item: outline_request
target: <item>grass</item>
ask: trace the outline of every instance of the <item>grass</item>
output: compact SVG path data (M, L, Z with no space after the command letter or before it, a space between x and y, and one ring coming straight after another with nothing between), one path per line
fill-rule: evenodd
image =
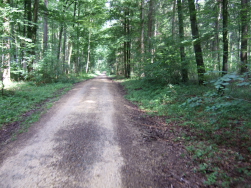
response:
M1 113L0 120L0 128L4 125L19 120L23 114L31 110L33 110L39 107L38 104L46 100L46 99L54 97L58 95L57 91L61 90L61 89L65 90L69 90L71 88L72 84L68 83L58 83L48 84L41 86L37 86L32 82L20 82L18 83L14 83L5 90L5 94L0 99L0 109Z
M142 79L130 79L128 80L123 80L122 83L128 91L126 98L137 104L143 110L152 115L165 116L169 125L176 125L177 128L182 127L182 132L176 140L183 141L186 146L189 155L193 158L194 162L198 167L194 170L199 173L203 173L206 177L205 185L209 185L219 187L225 187L242 186L247 183L251 184L251 125L250 121L251 109L251 86L245 86L242 87L231 84L227 86L224 96L219 96L216 89L212 86L182 85L176 85L168 84L164 86L153 82L148 82Z
M23 128L19 131L27 130L30 124L39 120L41 112L35 112L40 108L44 106L48 109L48 108L52 107L54 101L56 100L63 94L72 88L73 84L84 80L89 79L94 77L94 75L88 75L84 74L77 77L75 76L70 76L59 79L57 83L43 84L37 84L37 82L12 82L5 86L4 91L4 95L0 97L0 129L7 126L11 123L25 120Z

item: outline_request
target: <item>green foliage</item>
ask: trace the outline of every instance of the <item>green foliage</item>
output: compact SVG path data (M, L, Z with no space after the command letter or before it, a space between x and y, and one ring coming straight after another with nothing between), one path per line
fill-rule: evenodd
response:
M221 79L212 81L212 87L209 83L207 86L162 84L144 79L136 79L126 80L122 83L128 91L127 98L139 105L142 110L154 115L160 115L168 117L167 124L174 124L179 127L184 127L183 131L184 136L179 136L179 140L186 140L187 149L195 163L199 166L195 169L199 173L203 173L206 177L205 185L210 185L218 187L230 187L234 184L244 182L248 180L251 164L250 166L251 142L250 135L251 125L250 121L251 107L251 95L250 78L245 75L228 74ZM224 96L218 95L218 84L227 83L224 88ZM244 163L247 167L242 170ZM237 170L239 173L235 173Z
M7 125L12 122L21 120L23 115L30 111L32 111L40 108L42 103L43 103L48 99L54 98L64 93L64 91L68 91L72 86L72 84L85 80L93 78L96 75L92 74L88 74L82 73L77 76L75 75L69 75L66 77L60 77L53 83L48 84L36 82L14 82L6 86L6 90L3 96L0 97L0 112L1 110L0 119L0 129L3 125Z
M157 50L156 54L155 61L154 63L149 63L145 65L143 70L145 75L145 79L149 81L156 82L154 83L159 82L159 84L169 84L167 83L175 84L179 83L181 81L181 77L180 73L181 69L181 64L177 63L178 61L179 63L179 57L178 50L171 46L169 47L163 47Z
M6 124L16 121L18 121L23 117L21 116L31 110L35 110L35 109L39 108L39 104L49 98L55 97L55 96L59 95L58 91L61 90L67 90L71 88L71 84L67 84L59 83L49 84L42 86L38 86L33 82L19 82L21 83L17 83L12 87L7 88L6 91L5 95L0 98L0 109L1 113L0 118L0 128L4 125L8 125Z

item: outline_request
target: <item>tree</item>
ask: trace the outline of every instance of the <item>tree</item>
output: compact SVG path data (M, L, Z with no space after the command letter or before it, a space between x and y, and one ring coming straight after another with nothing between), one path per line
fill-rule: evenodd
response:
M223 75L227 74L228 70L228 0L222 0L222 4L223 18L222 20L223 24L223 60L222 69Z
M197 22L196 11L195 7L194 0L188 0L189 8L190 19L191 25L192 36L194 41L194 49L197 66L198 78L199 84L203 84L204 82L204 78L205 68L204 64L202 51L200 39L198 27Z
M154 53L153 40L155 29L155 0L149 0L149 4L148 19L148 53L150 54L151 58L151 63L153 63L154 57L153 58Z
M144 11L145 7L145 0L141 0L140 7L140 47L141 59L141 63L142 65L144 61L145 47L145 9Z
M4 14L4 26L3 31L4 29L3 42L3 47L4 53L2 57L2 62L3 62L1 67L0 67L3 71L0 72L0 73L3 72L2 75L0 74L2 82L2 83L11 81L10 80L10 68L11 64L10 63L11 59L10 59L11 57L10 53L11 45L10 41L11 37L10 32L10 11L11 9L10 4L10 0L5 0L2 2L6 4L5 5L8 11L3 12Z
M180 42L181 44L184 39L184 30L183 13L182 1L181 0L177 0L178 15L179 23L179 34ZM182 76L182 80L183 82L187 82L188 80L188 73L186 60L185 49L184 45L180 44L180 54L182 66L182 71L181 69Z
M44 21L43 25L44 27L43 42L43 52L46 52L48 47L48 0L44 0L44 4L46 11L45 9L44 16Z
M248 11L249 7L248 0L241 0L241 14L240 12L241 20L241 51L240 56L241 64L240 73L242 74L246 72L248 72L248 62L247 64L248 58L248 23Z

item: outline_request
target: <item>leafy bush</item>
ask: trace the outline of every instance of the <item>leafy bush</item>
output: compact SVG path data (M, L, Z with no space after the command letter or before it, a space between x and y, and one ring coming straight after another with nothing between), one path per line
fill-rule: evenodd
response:
M161 47L161 48L157 50L156 55L154 62L155 63L149 63L144 66L144 70L145 78L148 82L162 84L169 84L167 83L175 84L179 83L181 80L180 69L181 71L181 64L176 62L179 62L179 55L178 50L174 48L170 45L170 47Z

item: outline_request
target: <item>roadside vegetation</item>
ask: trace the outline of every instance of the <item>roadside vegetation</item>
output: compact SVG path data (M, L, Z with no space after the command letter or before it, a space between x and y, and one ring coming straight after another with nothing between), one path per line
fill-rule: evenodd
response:
M52 102L56 100L63 94L70 90L72 88L73 84L94 77L94 74L83 74L78 76L73 76L66 78L61 78L54 81L56 82L47 83L43 83L35 81L23 82L25 81L17 82L11 82L8 84L6 84L0 96L0 112L1 110L0 119L0 130L8 131L9 126L14 124L18 126L13 129L19 129L20 132L27 130L29 124L38 120L40 116L41 112L52 106Z
M155 80L137 79L133 79L123 80L123 84L127 90L126 98L137 104L144 111L150 115L165 116L167 125L175 129L177 136L174 141L185 143L187 153L193 160L196 167L195 171L206 175L205 185L209 185L219 187L233 187L238 185L244 187L248 187L251 182L251 127L250 117L251 111L251 94L250 79L246 80L242 77L234 74L229 74L222 78L213 81L206 86L174 84L168 84L164 85L159 83ZM219 93L219 87L222 83L226 84L223 90L224 94Z

